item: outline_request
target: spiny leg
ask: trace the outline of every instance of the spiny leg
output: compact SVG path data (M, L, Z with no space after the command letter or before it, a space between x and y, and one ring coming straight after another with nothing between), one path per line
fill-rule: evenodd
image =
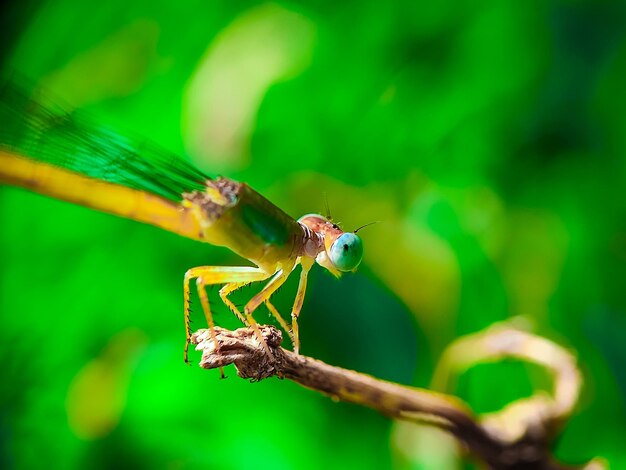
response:
M273 293L286 281L295 265L295 263L278 271L274 277L264 286L262 290L251 299L244 307L244 311L246 319L255 331L260 331L257 324L252 315L252 314L260 304L268 301ZM263 339L263 344L270 356L272 355ZM275 308L274 311L278 313Z
M250 282L240 283L230 283L225 285L220 289L219 293L220 297L223 302L238 318L244 325L249 326L245 318L234 303L228 298L228 295L238 289L250 284Z
M219 346L214 328L214 323L210 309L210 305L207 293L205 289L205 285L202 276L196 278L196 283L198 295L204 312L206 317L209 328L210 333L214 344L217 351L219 351ZM188 363L187 352L189 342L188 338L185 349L185 362ZM225 378L223 367L219 367L221 378Z
M268 296L264 301L266 306L270 312L278 322L285 332L289 334L291 339L291 332L289 327L287 323L279 312L274 305L270 301ZM283 270L278 271L274 278L282 277ZM280 283L281 285L287 278ZM271 282L275 279L273 279L269 282Z
M227 284L220 289L219 294L224 304L228 306L235 315L247 326L249 326L247 320L241 313L237 307L228 297L234 291L249 284L249 282L245 283L233 283ZM285 332L289 334L293 345L293 338L291 330L287 323L273 304L267 298L264 303L270 312L278 322ZM281 275L282 271L278 271L274 277L278 277Z
M220 296L223 301L231 310L246 326L250 326L268 354L269 356L273 358L273 356L263 337L259 327L257 323L252 316L244 317L234 303L228 299L228 295L235 290L250 283L248 282L244 283L231 283L224 286L220 291Z
M191 330L189 314L190 308L190 281L195 278L199 278L196 282L204 313L217 349L219 348L214 330L213 321L207 296L204 287L208 285L217 284L240 283L249 283L266 279L272 274L266 272L259 268L245 267L202 266L189 269L185 274L184 281L184 317L186 333L186 342L184 354L185 362L188 363L188 351L191 335Z
M314 263L313 258L306 258L301 261L302 269L298 287L291 314L292 320L292 335L294 351L298 355L300 346L299 337L299 330L297 321L302 307L305 295L308 276L308 273Z
M293 345L293 338L292 334L288 325L282 316L269 300L265 300L265 304L270 312L279 323L283 330L289 334L291 339Z
M265 344L265 341L256 323L249 322L241 313L237 307L228 297L233 292L250 283L248 282L234 282L226 285L220 289L220 296L225 305L247 326L252 326L259 339ZM265 304L270 312L278 321L283 329L289 334L289 327L286 322L276 308L271 304L269 300L265 300ZM275 274L274 278L281 276L282 269ZM266 351L271 354L268 347Z
M295 262L294 264L278 271L274 276L263 288L263 289L248 301L244 308L246 314L253 312L262 303L269 299L275 292L279 288L283 285L291 273L295 266Z

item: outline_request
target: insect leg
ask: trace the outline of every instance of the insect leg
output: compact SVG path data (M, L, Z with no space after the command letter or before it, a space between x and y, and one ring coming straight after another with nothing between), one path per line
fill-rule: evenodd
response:
M279 323L283 330L289 334L293 345L293 337L290 329L288 325L282 316L274 306L269 300L265 300L265 304L270 312Z
M185 274L184 281L184 317L186 333L186 342L184 354L185 362L188 362L188 348L191 335L191 331L189 315L190 305L190 281L195 278L199 296L206 319L213 339L217 348L219 348L214 329L214 324L205 288L208 285L230 283L248 283L267 279L271 274L259 268L245 267L202 266L189 269Z
M299 337L299 330L297 321L302 307L305 295L308 276L308 273L314 263L314 258L306 258L301 261L302 269L298 287L291 314L292 320L292 333L294 352L298 355L300 346Z
M244 309L245 317L255 331L259 331L257 335L260 335L260 330L258 330L258 326L252 315L252 314L260 304L269 301L271 296L287 279L291 273L295 265L295 263L284 268L277 272L275 276L265 285L261 291L257 294L245 305ZM264 341L263 342L269 354L272 355ZM273 313L271 309L269 311Z
M263 337L258 325L252 317L245 318L234 303L228 299L228 295L235 290L250 283L248 282L244 283L231 283L224 286L220 291L220 296L225 305L247 326L251 327L254 331L257 337L270 357L274 357L273 356Z
M249 282L246 283L233 283L227 284L220 289L219 294L224 304L247 326L249 325L246 319L233 302L227 296L236 290L249 284ZM265 304L270 312L279 323L285 332L290 334L290 328L282 316L269 300L265 300ZM280 276L281 271L276 274Z
M228 295L236 290L249 284L250 284L251 280L250 282L242 282L230 283L225 285L220 289L219 293L220 297L223 302L238 318L244 325L249 326L249 325L245 318L234 303L228 298Z

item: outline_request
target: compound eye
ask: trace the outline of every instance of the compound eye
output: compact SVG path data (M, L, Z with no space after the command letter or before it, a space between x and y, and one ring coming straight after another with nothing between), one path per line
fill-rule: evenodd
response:
M339 271L347 272L352 271L357 268L361 261L363 256L363 245L360 237L351 232L340 235L331 246L328 255L331 262Z

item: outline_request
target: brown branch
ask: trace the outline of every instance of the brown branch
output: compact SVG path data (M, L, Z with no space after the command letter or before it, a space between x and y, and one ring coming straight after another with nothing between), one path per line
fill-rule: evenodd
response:
M577 402L582 384L582 377L577 367L574 355L556 344L546 339L512 327L509 323L501 323L492 326L484 331L463 337L453 343L445 352L434 374L433 388L437 390L446 390L454 375L458 375L479 363L499 361L505 358L512 358L540 365L550 373L554 382L552 394L539 392L530 397L518 400L508 405L500 411L481 416L481 422L483 427L503 440L511 443L522 439L529 434L534 434L536 439L550 440L560 429L572 412Z
M276 328L267 325L260 328L271 354L270 355L251 329L243 328L233 331L216 327L215 332L219 348L217 349L209 330L200 330L193 334L192 341L202 351L201 368L212 369L234 364L240 377L257 381L273 376L290 379L306 387L323 393L335 399L367 406L393 418L430 424L450 432L474 455L495 469L537 469L598 468L602 467L568 467L555 462L550 458L549 447L551 433L544 432L554 426L531 427L527 427L514 436L498 425L498 418L493 416L483 423L464 402L455 397L423 389L405 386L377 379L367 375L329 365L317 360L288 351L280 347L282 335ZM547 421L553 422L556 414L560 422L564 421L565 409L560 407L561 413L541 414ZM521 426L527 426L533 421L520 419ZM507 408L507 420L512 420L512 412ZM498 351L501 355L507 355L501 347ZM526 414L532 414L529 407ZM500 345L507 343L501 340Z

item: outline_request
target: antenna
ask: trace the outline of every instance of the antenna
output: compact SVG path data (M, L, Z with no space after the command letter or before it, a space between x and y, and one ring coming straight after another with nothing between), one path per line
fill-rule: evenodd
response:
M330 221L332 221L332 216L329 205L328 201L328 197L327 192L326 192L323 193L325 206L326 215L325 213L327 219Z
M360 230L366 227L379 223L381 221L375 221L363 225L356 229L353 233L355 233L355 234Z

